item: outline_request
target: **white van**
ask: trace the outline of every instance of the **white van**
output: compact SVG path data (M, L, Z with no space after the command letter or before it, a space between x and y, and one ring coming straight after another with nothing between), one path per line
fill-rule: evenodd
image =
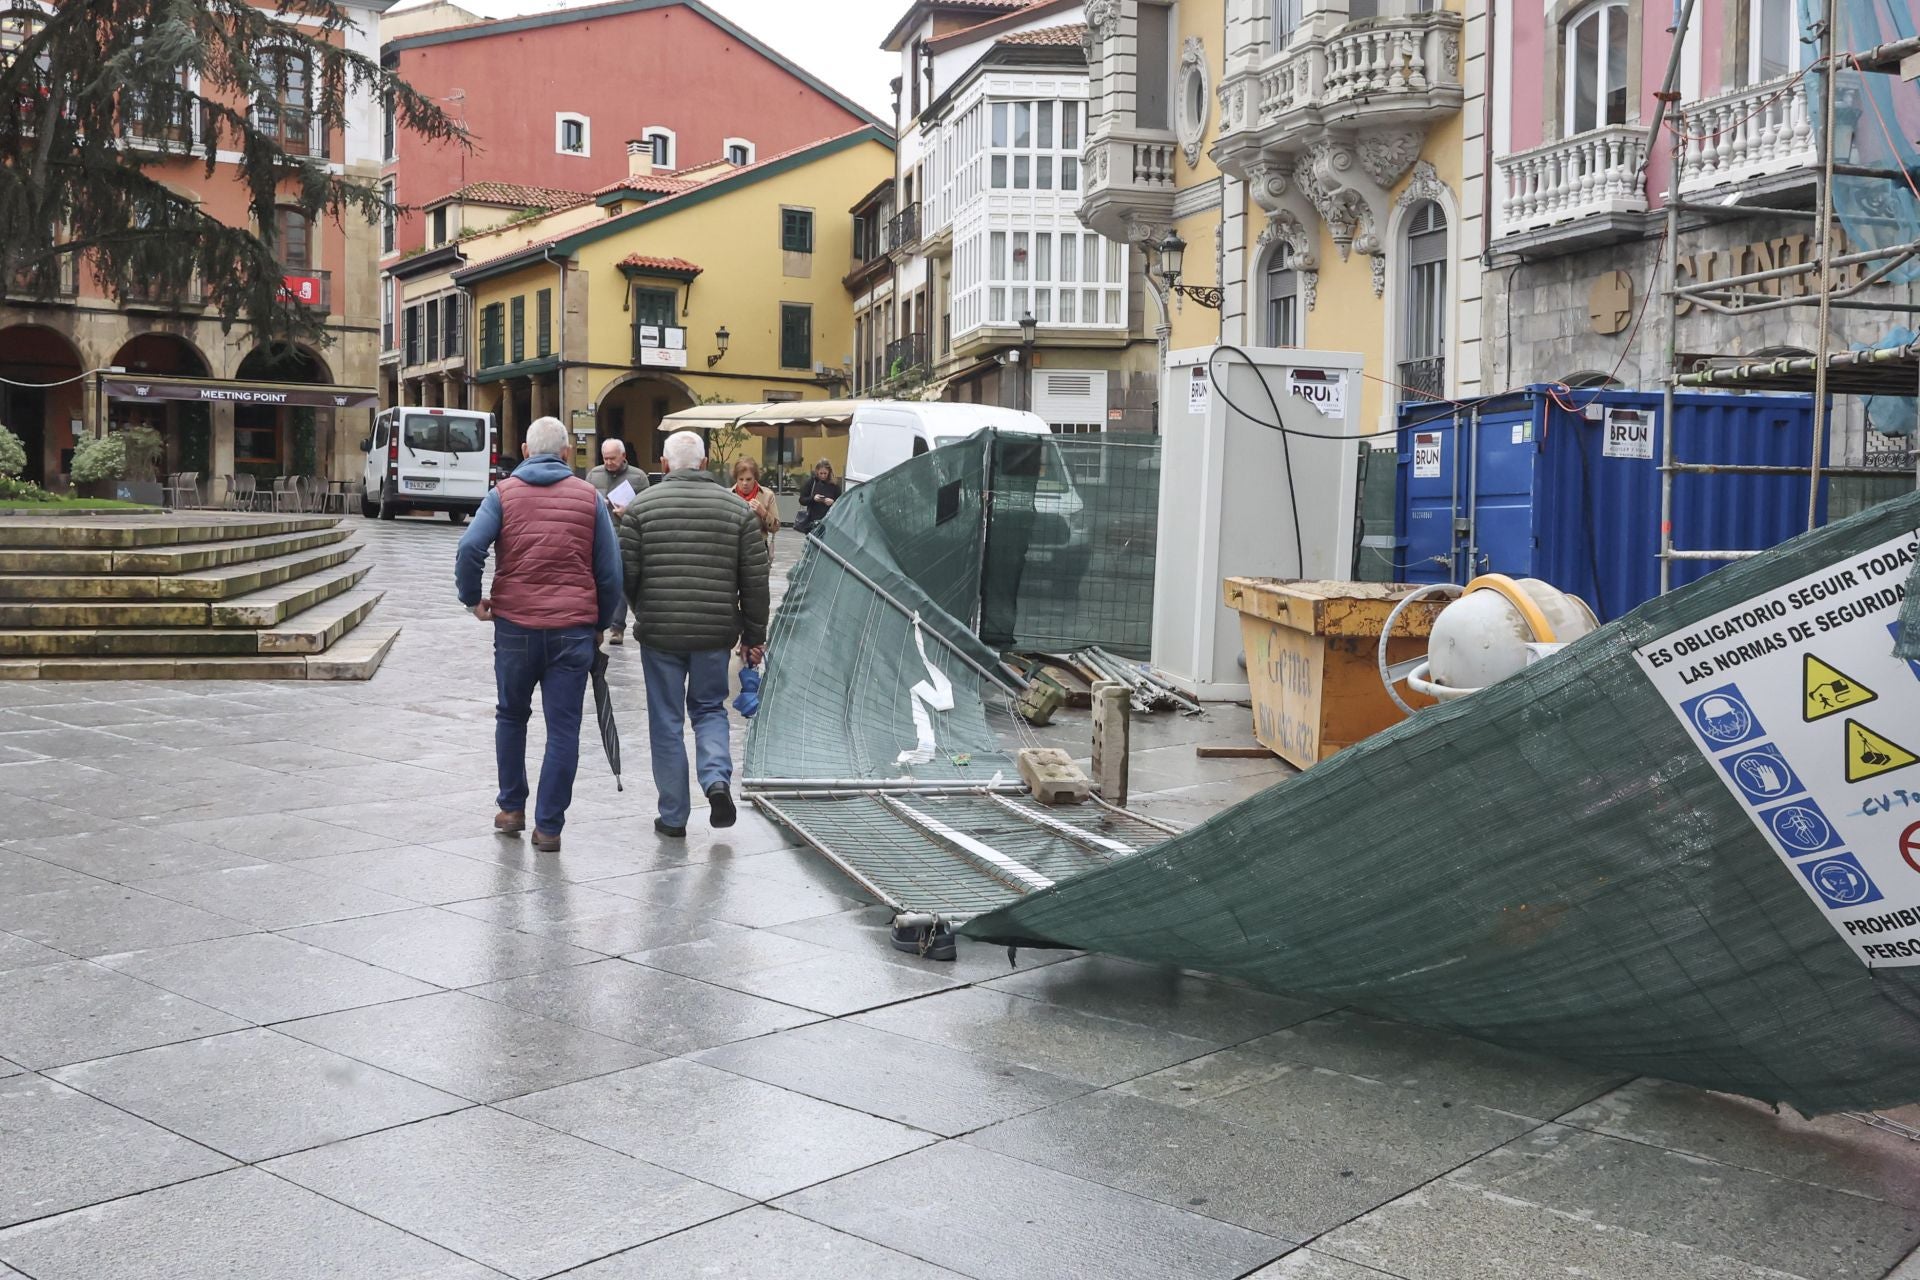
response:
M1003 432L1052 436L1047 422L1034 413L986 405L942 402L876 401L860 403L851 415L847 461L844 478L850 488L917 456L967 437L990 426Z
M1034 478L1033 509L1042 518L1033 525L1026 547L1042 559L1080 559L1090 550L1085 517L1085 502L1047 421L1033 413L987 405L940 402L876 401L860 403L851 416L845 482L850 489L904 462L992 427L1006 436L1035 436L1033 450L1001 448L1001 464Z
M446 511L456 525L478 510L487 495L501 477L498 438L492 414L456 409L409 406L386 409L375 417L372 435L361 445L366 454L361 501L361 515L389 520L406 511Z

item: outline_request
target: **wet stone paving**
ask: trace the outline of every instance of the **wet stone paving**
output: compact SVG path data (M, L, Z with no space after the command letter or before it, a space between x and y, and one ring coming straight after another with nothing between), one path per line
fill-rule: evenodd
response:
M888 947L886 911L758 815L672 843L655 837L637 650L612 655L628 782L619 794L590 740L561 855L494 836L490 633L451 601L453 530L442 520L359 526L385 599L374 618L406 623L386 666L369 684L0 684L0 1278L7 1280L478 1280L482 1277L1106 1280L1257 1276L1262 1280L1712 1280L1920 1275L1900 1262L1920 1241L1920 1145L1841 1116L1809 1122L1746 1101L1606 1074L1205 978L1101 958L963 946L956 964L925 963ZM1273 781L1273 765L1195 759L1195 742L1245 742L1244 712L1229 707L1207 719L1136 722L1135 784L1143 810L1191 822Z

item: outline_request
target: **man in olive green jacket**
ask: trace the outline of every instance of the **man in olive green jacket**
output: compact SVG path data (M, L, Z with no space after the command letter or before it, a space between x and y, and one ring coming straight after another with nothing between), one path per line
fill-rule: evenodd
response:
M696 738L695 768L716 829L733 825L737 813L730 791L732 769L727 712L730 652L738 645L747 660L758 663L765 644L769 610L769 556L759 519L749 506L706 468L705 445L698 434L685 430L669 437L663 451L667 473L662 482L637 496L617 523L627 600L635 618L634 633L641 646L649 715L653 774L660 799L655 829L665 836L684 837L691 808L684 731L690 717Z

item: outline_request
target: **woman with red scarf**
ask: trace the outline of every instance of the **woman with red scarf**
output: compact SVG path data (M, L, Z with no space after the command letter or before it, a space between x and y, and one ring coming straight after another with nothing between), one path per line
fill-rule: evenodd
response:
M766 535L770 556L773 549L774 535L781 523L774 494L760 484L760 467L754 459L742 457L733 466L733 491L754 510Z

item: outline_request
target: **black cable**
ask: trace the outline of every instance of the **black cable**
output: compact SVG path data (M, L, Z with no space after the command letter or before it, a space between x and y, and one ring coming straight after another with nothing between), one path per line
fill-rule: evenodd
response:
M1278 401L1262 369L1257 365L1239 347L1222 344L1208 360L1208 379L1221 393L1223 403L1240 416L1263 426L1267 425L1245 413L1228 398L1213 371L1213 359L1224 351L1230 351L1239 356L1255 373L1272 409L1274 423L1279 425L1291 516L1295 538L1297 577L1305 579L1304 541L1298 508L1298 500L1294 469L1290 452L1290 438L1295 432L1285 427ZM1346 437L1306 433L1299 433L1329 440L1340 440Z

